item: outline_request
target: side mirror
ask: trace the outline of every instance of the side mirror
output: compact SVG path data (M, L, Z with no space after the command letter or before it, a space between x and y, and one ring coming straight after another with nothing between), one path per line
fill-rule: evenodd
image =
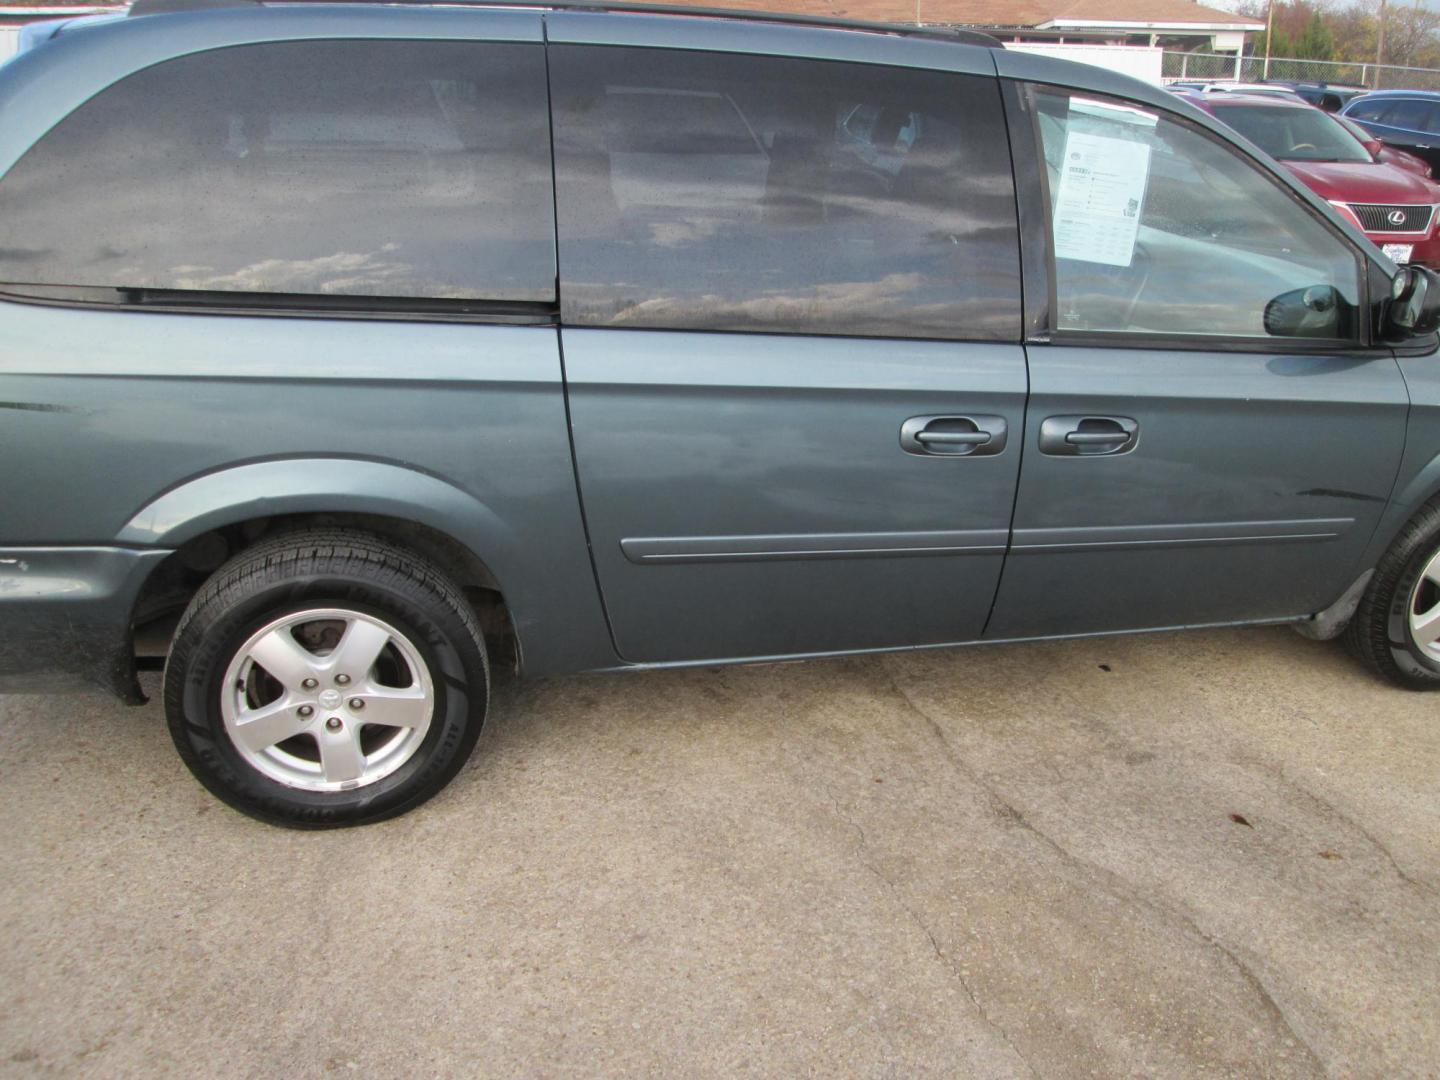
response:
M1383 323L1384 336L1391 340L1401 340L1428 335L1440 328L1440 277L1426 267L1402 266L1392 282L1391 296L1384 312Z
M1266 305L1263 315L1263 325L1268 334L1279 337L1322 338L1340 337L1341 299L1337 291L1330 285L1316 285L1282 294L1273 299Z

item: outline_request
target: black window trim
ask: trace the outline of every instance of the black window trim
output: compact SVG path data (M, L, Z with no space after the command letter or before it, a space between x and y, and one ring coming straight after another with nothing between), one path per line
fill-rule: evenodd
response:
M1057 328L1056 269L1050 230L1051 197L1034 95L1040 91L1065 96L1080 95L1152 112L1203 137L1233 155L1237 151L1224 140L1190 118L1149 103L1080 88L1002 77L1002 96L1015 165L1016 197L1019 202L1025 344L1087 347L1109 347L1176 351L1330 355L1389 349L1375 337L1371 290L1372 260L1339 229L1269 171L1249 162L1250 166L1347 248L1355 261L1358 281L1358 331L1356 339L1263 338L1229 335L1158 334L1123 331L1066 331ZM1043 272L1044 290L1037 288Z
M480 323L485 324L557 326L559 307L556 301L501 301L491 300L236 291L174 290L138 288L0 283L0 300L44 306L164 314L238 315L293 318Z

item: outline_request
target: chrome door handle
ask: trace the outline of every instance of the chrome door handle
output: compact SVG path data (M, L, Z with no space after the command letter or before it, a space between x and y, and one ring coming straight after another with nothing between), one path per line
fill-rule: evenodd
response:
M927 447L933 445L956 444L981 445L988 443L992 437L991 433L986 431L964 432L934 432L922 430L915 435L915 440Z
M900 432L900 446L909 454L956 457L965 456L992 456L1003 452L1008 438L1008 423L999 415L938 415L913 417L905 421Z
M1070 415L1048 417L1041 422L1038 447L1043 454L1059 456L1095 456L1125 453L1134 448L1138 440L1138 423L1128 417Z

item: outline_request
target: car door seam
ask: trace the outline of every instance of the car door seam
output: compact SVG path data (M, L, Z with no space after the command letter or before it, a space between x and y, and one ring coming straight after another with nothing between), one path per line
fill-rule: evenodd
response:
M549 134L549 153L552 182L552 238L554 246L556 318L556 345L559 364L566 439L569 450L576 503L586 547L586 552L611 647L618 659L622 659L594 552L594 544L586 508L579 466L564 348L560 261L558 192L559 187L553 104L554 98L550 58L547 17L541 13L542 42L546 80L546 111Z

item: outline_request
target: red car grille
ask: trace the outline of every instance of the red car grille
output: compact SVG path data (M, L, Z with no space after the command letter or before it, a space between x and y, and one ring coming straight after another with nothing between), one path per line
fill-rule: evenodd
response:
M1406 204L1365 204L1351 203L1350 208L1356 215L1365 231L1384 233L1424 233L1429 230L1434 208L1427 204L1412 205Z

